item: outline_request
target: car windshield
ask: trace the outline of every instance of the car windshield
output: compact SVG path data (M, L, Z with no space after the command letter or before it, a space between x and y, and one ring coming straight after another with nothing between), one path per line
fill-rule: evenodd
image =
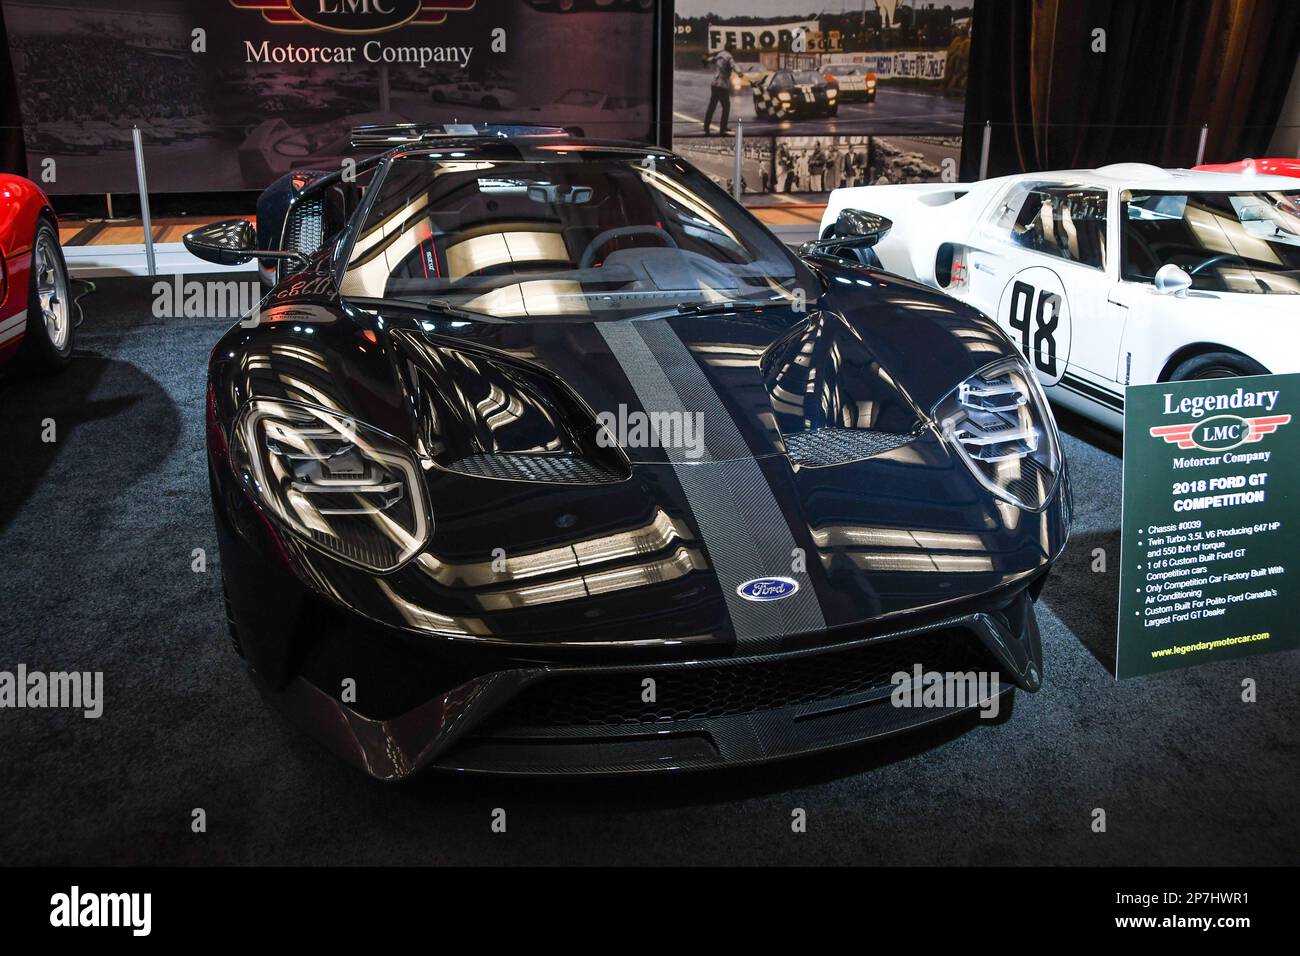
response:
M1123 221L1123 278L1132 281L1151 281L1159 267L1173 263L1189 273L1193 289L1222 292L1276 294L1300 294L1300 191L1274 192L1133 193L1125 198Z
M712 182L677 157L625 150L554 144L532 145L525 160L516 145L483 146L473 153L432 151L406 155L392 160L354 237L340 284L344 296L432 302L494 317L573 316L616 319L692 306L741 301L756 303L782 301L817 287L811 273L785 246Z
M794 80L797 84L804 85L814 85L823 82L823 75L814 71L802 71L794 74Z

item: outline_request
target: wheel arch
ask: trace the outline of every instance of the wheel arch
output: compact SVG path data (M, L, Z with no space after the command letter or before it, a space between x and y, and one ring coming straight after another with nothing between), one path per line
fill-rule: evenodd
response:
M1201 355L1216 352L1223 352L1237 355L1255 362L1268 369L1268 365L1241 349L1220 343L1202 341L1181 346L1166 359L1156 380L1157 384L1169 381L1173 370L1186 361Z

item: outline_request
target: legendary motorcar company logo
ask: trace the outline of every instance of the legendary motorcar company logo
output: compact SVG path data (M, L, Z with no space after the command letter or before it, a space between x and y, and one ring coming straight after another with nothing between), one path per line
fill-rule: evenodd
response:
M1265 435L1272 434L1282 425L1289 423L1292 416L1288 414L1249 418L1224 413L1198 422L1152 427L1150 431L1151 436L1176 445L1181 449L1195 448L1207 451L1226 451L1244 444L1260 441Z
M792 579L783 577L766 577L746 581L737 587L737 593L743 598L749 601L760 602L778 601L791 596L799 590L799 584Z
M237 8L259 10L266 21L275 24L308 25L338 33L377 33L392 30L407 24L432 25L444 23L448 12L471 10L478 0L229 0Z

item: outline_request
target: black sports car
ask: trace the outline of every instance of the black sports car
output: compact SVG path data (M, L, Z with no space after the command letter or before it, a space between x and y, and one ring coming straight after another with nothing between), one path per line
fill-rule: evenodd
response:
M801 71L782 69L774 72L763 80L752 84L752 91L755 113L758 118L788 119L809 116L834 116L838 114L839 87L836 81L813 70Z
M962 303L846 258L884 233L887 221L846 211L831 233L800 258L700 172L672 153L645 145L587 141L553 128L369 129L361 141L399 143L346 179L339 173L293 173L263 195L256 229L243 219L201 228L185 238L191 252L222 264L262 258L277 281L259 311L227 332L211 353L207 406L209 470L233 643L271 699L365 772L390 781L429 767L508 773L617 773L751 763L841 746L931 722L1041 684L1041 652L1032 604L1068 534L1067 480L1054 421L1033 376L993 321ZM918 675L993 675L986 696L910 706L899 692Z

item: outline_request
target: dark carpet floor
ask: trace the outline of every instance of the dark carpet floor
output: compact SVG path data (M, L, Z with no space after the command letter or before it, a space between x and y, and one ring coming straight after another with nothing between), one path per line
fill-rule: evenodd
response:
M1009 723L963 722L834 755L753 770L635 781L496 781L432 775L406 787L384 787L350 769L284 723L260 698L225 637L203 451L203 369L208 351L229 320L152 318L149 282L112 279L87 298L78 356L67 373L47 381L10 371L0 383L0 669L103 670L106 712L98 721L53 710L0 710L0 860L6 863L460 863L1275 864L1300 862L1300 653L1264 656L1116 683L1113 674L1120 484L1117 438L1062 414L1079 511L1071 546L1039 605L1048 674L1041 693L1020 696ZM1239 685L1246 675L1258 681L1259 702L1242 704ZM1109 552L1108 574L1089 569L1096 546ZM190 570L195 547L210 556L206 575ZM57 443L40 442L41 422L56 421ZM790 831L795 808L807 811L807 833ZM491 813L506 809L507 833L492 833ZM193 809L206 811L207 833L191 832ZM1107 832L1091 831L1093 808L1106 810Z

